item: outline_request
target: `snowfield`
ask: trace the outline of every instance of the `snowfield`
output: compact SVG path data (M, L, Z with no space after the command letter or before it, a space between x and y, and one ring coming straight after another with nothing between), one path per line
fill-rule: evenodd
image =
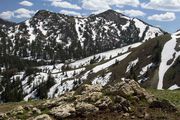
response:
M163 89L163 80L164 76L167 71L174 63L176 59L180 56L180 52L177 52L175 49L177 42L177 38L180 38L180 36L176 36L179 34L177 33L171 35L172 39L167 42L164 46L161 54L161 62L159 68L159 80L158 84L157 89L161 89L159 90ZM167 62L170 60L174 60L170 63L172 64L167 65Z
M99 84L103 86L105 86L109 81L112 73L110 72L111 73L107 73L104 77L100 76L94 79L92 82L93 86L95 84Z
M48 76L50 71L52 77L54 78L56 84L51 87L48 93L48 98L58 97L60 95L64 93L73 89L74 85L74 81L78 81L79 79L82 83L83 82L87 79L89 75L93 73L97 73L102 70L107 69L118 61L119 62L127 57L131 52L127 52L131 49L129 48L134 48L139 46L143 43L136 43L131 45L116 49L101 53L76 61L72 63L68 64L73 70L64 71L63 73L62 68L63 65L64 67L65 63L57 64L55 66L51 65L47 65L38 67L36 67L42 71L43 72L40 72L35 75L26 77L22 82L23 88L24 93L27 94L24 99L26 101L31 98L35 98L36 90L32 89L34 88L41 84L42 82L47 81ZM110 79L112 73L110 72L103 77L99 76L100 77L92 79L92 84L100 84L103 86L107 84ZM97 62L99 63L101 60L105 61L107 62L103 62L96 66L90 69L86 69L86 66L90 65L90 60L94 58L94 57L99 58L100 58ZM23 78L25 72L22 72L14 76L15 77ZM29 85L28 82L29 77L34 77L34 79ZM79 75L78 79L75 77Z
M73 68L76 68L88 65L90 64L90 60L94 58L94 57L96 58L100 57L99 61L104 60L108 60L110 57L113 58L117 56L119 55L117 54L122 54L127 52L129 49L130 48L135 48L141 45L142 43L141 42L137 43L130 45L120 48L119 48L105 52L94 55L80 60L74 62L69 65Z
M145 23L140 20L135 18L133 20L135 23L136 27L140 29L139 37L142 37L146 30L147 28L147 31L145 35L145 37L143 41L144 43L147 39L148 41L151 37L152 38L156 37L156 33L158 33L158 37L160 35L162 35L162 33L160 29L155 27L149 26L145 24L143 24Z
M103 64L99 65L92 69L93 72L96 73L111 66L116 63L116 61L120 62L122 60L126 58L130 53L131 52L127 53L118 57L111 60Z

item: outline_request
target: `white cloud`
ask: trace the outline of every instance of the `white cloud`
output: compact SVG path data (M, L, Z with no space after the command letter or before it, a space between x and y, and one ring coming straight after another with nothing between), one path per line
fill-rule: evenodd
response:
M125 6L126 5L136 7L140 5L140 4L139 0L107 0L107 2L111 5L118 5Z
M180 11L180 0L150 0L149 2L143 3L140 5L144 8L149 9L159 10L164 11Z
M25 0L25 1L20 2L19 4L23 6L33 6L33 3Z
M175 13L171 12L167 12L163 14L155 14L151 16L148 17L148 20L163 21L172 21L176 19L176 17Z
M81 16L81 14L77 12L74 11L62 10L59 12L67 15L80 16Z
M60 0L48 0L50 1L52 6L57 7L63 8L76 9L81 9L81 7L75 4L72 4L69 2L64 1Z
M135 10L131 9L132 10L116 10L116 11L121 13L124 14L128 15L129 16L134 17L145 16L147 14L145 13L144 12L139 10Z
M16 10L15 9L14 14L16 18L30 18L35 12L36 11L26 9L24 8L20 8Z
M30 10L23 8L19 8L19 9L12 11L5 11L1 13L0 14L0 18L6 19L9 20L13 18L29 18L34 14L35 14L36 11Z
M93 10L106 10L111 8L108 3L107 0L102 0L104 1L100 0L83 0L82 2L82 6L84 9Z
M140 4L139 0L82 0L82 6L84 9L93 10L104 10L111 9L111 6L118 6L122 7L127 5L130 6L136 7L140 5Z
M0 13L0 18L8 20L12 18L14 15L15 14L11 11L7 11Z

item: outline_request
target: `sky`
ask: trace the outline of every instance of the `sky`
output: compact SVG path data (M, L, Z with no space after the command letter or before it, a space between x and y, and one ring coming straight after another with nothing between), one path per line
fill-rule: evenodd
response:
M15 22L21 22L26 20L30 18L39 10L48 10L53 12L76 16L87 16L91 14L96 14L100 13L109 9L112 9L116 11L124 14L133 18L135 17L140 19L148 23L161 28L166 31L172 33L179 29L180 29L180 0L0 0L0 18Z

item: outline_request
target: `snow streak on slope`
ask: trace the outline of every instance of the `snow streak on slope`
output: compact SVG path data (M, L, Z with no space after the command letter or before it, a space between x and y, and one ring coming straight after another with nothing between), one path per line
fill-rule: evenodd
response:
M95 78L92 82L93 86L95 84L99 84L103 86L105 86L109 81L112 73L110 73L112 72L108 73L103 77L101 76L100 78L100 76Z
M131 52L127 53L118 57L111 60L103 64L99 65L94 68L93 67L93 72L96 73L111 66L117 62L115 61L121 61L127 57L130 53Z
M135 58L135 60L130 62L126 70L126 73L130 71L128 70L132 69L130 68L133 67L138 63L139 59L138 57L136 60Z
M147 71L153 64L154 63L151 63L142 68L141 72L140 70L140 75L144 75Z
M33 39L34 41L36 37L34 34L34 28L30 26L30 22L29 24L30 20L28 20L24 23L26 24L29 35L30 35L29 38L30 43L32 43Z
M145 23L140 20L135 18L135 19L132 20L135 22L135 26L138 28L139 28L140 31L139 36L139 37L143 37L144 32L145 34L145 36L143 42L146 40L148 40L148 39L156 37L156 33L157 34L159 35L157 36L162 35L162 31L158 28L146 25ZM146 30L147 28L147 32Z
M139 37L142 37L145 30L147 26L147 25L144 24L144 23L137 19L133 19L135 22L136 28L137 26L140 30Z
M159 37L161 34L162 36L162 33L159 28L154 28L156 27L149 26L148 30L145 35L145 37L143 41L143 43L146 39L147 40L151 38L155 38L157 33Z
M77 69L65 71L63 72L61 69L64 64L58 64L54 66L50 65L38 67L39 70L40 68L42 72L39 73L34 76L31 76L35 78L31 83L30 85L27 84L29 76L23 82L23 86L24 92L28 95L26 96L25 96L24 100L27 100L35 97L36 91L32 88L34 88L42 83L42 82L47 80L48 74L50 72L52 77L55 79L56 84L51 87L48 93L48 98L58 97L60 95L68 91L73 89L74 85L74 81L78 81L80 79L82 83L86 80L91 72L92 70L92 73L97 73L102 70L107 69L114 64L115 64L116 61L120 61L126 58L131 52L128 52L129 49L130 51L129 47L133 48L137 47L142 44L141 43L137 43L132 45L117 49L106 52L101 53L94 56L99 56L101 56L102 57L100 61L103 60L108 62L98 63L100 64L90 69L88 69L84 67L81 66L80 63L83 64L90 65L89 62L93 56L77 61L73 63L69 64L69 66L76 66ZM93 84L98 83L105 86L110 79L110 75L113 73L107 73L104 78L100 77L96 78L92 81ZM22 74L18 75L22 77L24 74L25 73L20 73ZM120 53L122 54L117 54ZM80 77L75 77L78 76Z
M167 42L164 46L161 54L161 61L159 69L159 80L158 84L157 89L163 89L163 79L165 74L169 68L173 65L175 61L178 57L180 54L180 52L177 52L175 49L177 41L177 38L179 38L179 35L178 37L176 32L175 35L174 33L171 37L173 38ZM173 60L173 62L169 65L167 65L167 63L169 60Z
M137 43L130 45L120 48L116 49L101 53L88 57L74 62L69 65L73 68L75 67L76 68L83 66L89 65L90 64L90 60L94 58L94 57L98 58L98 57L102 58L98 61L101 61L103 58L103 60L107 60L111 57L112 58L116 57L118 54L122 54L128 51L130 47L131 48L134 48L139 46L143 43L138 42L140 43Z
M85 38L83 38L84 33L86 24L85 25L86 19L81 18L83 19L79 18L75 18L75 27L77 34L79 42L80 41L82 47L83 45L83 41L84 43Z

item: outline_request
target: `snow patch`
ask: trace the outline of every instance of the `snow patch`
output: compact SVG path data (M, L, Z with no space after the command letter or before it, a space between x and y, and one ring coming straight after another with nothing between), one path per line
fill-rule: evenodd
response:
M111 66L116 63L117 60L118 62L121 61L127 57L131 52L130 52L128 53L127 53L118 57L115 58L103 64L99 65L92 69L94 73L96 73Z
M27 20L25 23L27 27L27 29L29 32L28 31L29 36L29 40L31 44L32 42L33 41L34 41L36 37L36 35L34 35L34 29L35 28L31 27L30 22L30 20Z
M161 62L159 68L159 80L158 84L157 89L163 89L163 79L165 74L169 68L173 65L175 61L178 57L179 55L180 57L180 52L177 52L175 49L177 41L176 41L177 39L175 38L179 38L175 35L177 34L173 34L171 37L173 38L167 42L166 43L163 48L161 55ZM169 65L167 65L167 63L170 59L174 59L174 61ZM175 55L175 58L173 58L173 55Z
M112 73L110 72L111 73L107 73L103 78L102 76L100 77L95 78L92 82L93 86L95 84L99 84L103 86L105 86L109 81Z
M175 85L172 86L167 89L172 90L180 89L180 86L179 86L175 84Z
M154 63L151 63L142 68L141 72L140 70L140 75L144 75L147 71L153 64Z
M135 48L141 45L143 43L137 43L130 45L120 48L116 49L101 53L88 57L74 62L75 63L71 63L70 66L73 68L78 68L82 66L85 66L90 64L90 60L94 58L94 57L96 58L100 57L99 61L103 60L101 59L106 60L110 59L108 58L113 58L117 56L118 54L122 54L127 52L129 49L130 48Z
M133 67L138 63L139 59L138 57L137 59L136 59L133 61L129 62L129 65L127 66L126 73L130 71L128 70L132 69L130 68Z

